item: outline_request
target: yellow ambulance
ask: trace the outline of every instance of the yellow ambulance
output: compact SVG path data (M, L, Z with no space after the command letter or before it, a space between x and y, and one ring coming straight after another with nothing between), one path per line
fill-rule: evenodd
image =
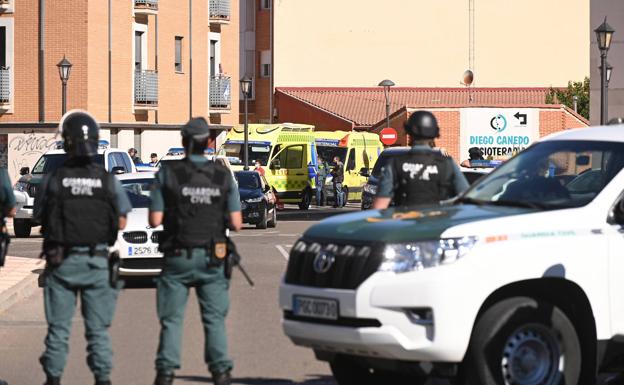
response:
M309 170L310 166L316 164L316 155L314 131L314 126L300 124L282 123L280 124L249 124L248 129L248 156L249 168L253 170L255 162L259 161L265 172L265 176L269 184L273 187L280 202L298 204L301 209L308 209L312 200L313 192L316 187L313 175ZM219 150L219 154L228 156L235 172L243 169L244 149L244 128L236 126L228 133L225 142ZM238 162L231 160L238 158Z
M318 157L328 163L331 170L335 165L333 158L338 157L344 165L344 177L343 190L347 198L343 201L360 201L362 196L362 190L368 176L384 147L377 134L362 132L334 131L318 131L314 133ZM334 197L331 179L327 178L322 191L322 202L334 202Z

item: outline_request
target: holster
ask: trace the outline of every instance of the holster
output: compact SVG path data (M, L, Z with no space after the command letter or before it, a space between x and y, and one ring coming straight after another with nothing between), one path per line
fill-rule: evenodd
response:
M53 268L60 266L65 258L66 251L64 245L59 244L55 242L49 241L44 241L42 251L39 258L45 258L48 267Z
M115 289L118 287L119 277L120 256L118 251L115 251L109 254L108 262L109 266L109 282L111 287Z
M241 258L239 253L237 252L236 247L232 240L229 238L227 238L227 254L224 261L224 273L225 277L229 280L232 276L232 272L234 267L240 264Z

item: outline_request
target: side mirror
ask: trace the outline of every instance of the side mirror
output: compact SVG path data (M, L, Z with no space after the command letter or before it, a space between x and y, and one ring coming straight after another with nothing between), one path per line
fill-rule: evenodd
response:
M278 170L282 168L281 167L280 160L279 159L275 159L271 162L270 167L270 169Z
M125 168L122 166L116 166L112 168L111 173L116 174L114 175L124 174L125 172Z
M613 210L612 218L612 222L616 223L617 224L624 225L624 199L621 199L615 206Z
M370 176L369 169L365 167L360 169L359 174L360 176L368 178Z
M269 193L267 192L271 191L271 187L269 185L265 185L264 189L263 190L264 193Z
M26 175L30 173L30 168L28 167L22 167L19 172L20 175Z

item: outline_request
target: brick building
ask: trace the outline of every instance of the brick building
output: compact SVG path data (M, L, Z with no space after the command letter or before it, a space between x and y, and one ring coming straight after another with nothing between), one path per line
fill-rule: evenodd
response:
M218 133L238 123L239 67L238 2L229 0L100 0L96 1L78 0L2 0L0 6L0 143L7 143L3 159L8 159L9 172L13 178L21 166L32 166L41 153L54 144L53 134L61 115L61 82L56 64L65 56L73 65L67 86L67 109L79 108L89 110L103 125L102 137L110 140L112 145L122 148L136 147L145 161L153 151L162 156L168 147L179 145L179 127L192 116L205 116Z
M407 145L407 138L403 133L403 124L412 112L419 109L431 110L438 118L442 136L437 141L438 145L446 148L456 160L467 154L467 149L471 146L483 147L486 152L496 149L519 149L546 135L567 129L588 126L587 120L566 106L559 104L544 104L548 88L402 88L392 88L390 95L391 107L390 124L399 134L397 145ZM378 133L386 126L385 113L385 97L381 88L277 88L276 93L276 104L279 112L278 121L305 123L315 125L317 130L360 130ZM470 141L486 137L496 139L510 134L514 137L526 138L526 143L519 145L489 145ZM496 131L494 118L502 115L505 127ZM493 158L504 158L511 154L493 153ZM506 133L501 133L508 126ZM514 130L520 134L513 135Z

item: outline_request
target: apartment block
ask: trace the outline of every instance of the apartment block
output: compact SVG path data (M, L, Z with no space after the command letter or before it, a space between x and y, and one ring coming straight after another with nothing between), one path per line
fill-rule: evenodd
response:
M78 108L90 111L103 126L102 137L120 148L136 147L145 161L153 151L163 156L167 149L180 144L179 128L192 116L204 116L210 123L218 140L222 140L227 129L238 123L239 115L239 5L233 0L64 0L0 0L0 149L13 179L22 166L32 167L39 156L54 145L54 134L62 113L62 84L57 65L64 57L73 64L67 84L67 110Z
M273 120L281 113L274 103L274 90L281 87L374 87L384 79L391 79L399 87L461 87L464 71L470 69L474 74L473 87L563 87L570 81L581 81L590 74L590 58L587 49L590 43L590 0L526 0L522 1L500 0L456 0L434 1L392 0L383 2L368 0L332 0L298 1L241 0L241 69L254 78L256 89L250 106L251 118L261 122ZM591 0L597 3L622 4L622 0Z

